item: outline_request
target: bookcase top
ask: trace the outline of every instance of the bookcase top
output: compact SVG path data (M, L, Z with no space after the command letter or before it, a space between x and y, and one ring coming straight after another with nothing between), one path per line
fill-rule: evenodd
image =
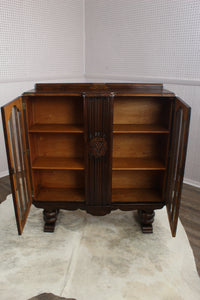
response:
M64 95L79 96L84 94L91 96L105 95L126 96L158 96L173 97L175 94L163 88L163 84L139 83L38 83L35 85L35 89L26 92L22 95L56 95L54 94Z

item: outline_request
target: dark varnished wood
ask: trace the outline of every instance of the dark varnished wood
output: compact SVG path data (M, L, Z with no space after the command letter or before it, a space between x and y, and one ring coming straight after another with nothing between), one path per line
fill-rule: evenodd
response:
M54 232L55 226L57 220L57 216L59 212L59 210L57 209L52 210L48 210L44 209L43 213L44 223L45 221L44 228L44 232Z
M133 202L138 203L136 202L141 202L145 203L147 202L151 203L158 202L162 202L162 198L161 194L158 190L154 189L130 189L125 188L123 189L113 189L112 192L112 202L125 202L125 203L129 202L129 203Z
M97 96L99 97L93 97L84 95L84 103L85 125L85 153L86 175L86 201L89 206L101 206L108 205L111 201L111 189L112 151L112 113L113 99L112 95L106 97Z
M117 95L123 96L136 95L142 96L145 95L161 96L165 96L169 97L174 95L173 93L164 89L162 84L157 84L123 83L78 83L80 84L72 83L62 83L48 84L44 83L35 85L35 89L27 93L30 94L53 94L57 93L61 94L80 95L83 93L87 93L94 97L98 93L102 94L107 95L113 92Z
M155 212L153 210L149 211L143 210L138 210L138 215L140 219L142 231L144 233L153 233L153 228L152 224L154 220Z
M31 183L27 150L26 131L25 116L23 107L22 96L14 100L1 108L3 125L4 129L4 133L7 155L10 178L12 192L16 219L18 231L19 234L22 234L30 208L32 202L31 187Z
M168 215L172 234L172 237L176 235L177 224L178 220L180 204L181 199L182 185L184 173L187 148L188 135L189 133L190 111L191 111L190 107L186 104L181 100L181 99L177 98L175 99L174 108L173 129L171 142L170 153L170 157L168 167L168 175L166 187L166 202Z
M32 180L32 194L34 206L53 211L59 208L71 210L81 208L94 215L103 215L115 209L128 210L141 210L147 214L140 214L143 221L148 219L149 213L166 205L166 190L170 181L169 170L169 150L171 146L170 142L173 131L172 119L174 115L174 110L172 105L175 100L174 94L164 89L162 84L85 83L73 84L37 84L35 90L24 93L22 97L25 104L28 147L30 147L29 164Z

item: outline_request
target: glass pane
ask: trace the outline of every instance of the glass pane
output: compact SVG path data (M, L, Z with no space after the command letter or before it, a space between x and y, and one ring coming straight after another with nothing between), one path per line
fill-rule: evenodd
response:
M22 130L21 132L22 126L21 113L17 108L15 105L12 109L12 110L10 118L8 122L9 132L11 147L13 163L13 175L15 180L16 186L17 201L19 209L20 219L23 220L28 203L28 189L26 179L26 174L24 156L23 144L22 135Z
M183 148L184 127L183 111L181 107L177 110L176 115L176 117L175 132L173 140L173 151L172 155L173 157L172 161L171 174L171 181L169 193L169 199L171 199L171 201L169 201L169 209L172 219L173 222L175 218L175 214L176 202L178 198L179 186L179 180L180 178L179 173Z

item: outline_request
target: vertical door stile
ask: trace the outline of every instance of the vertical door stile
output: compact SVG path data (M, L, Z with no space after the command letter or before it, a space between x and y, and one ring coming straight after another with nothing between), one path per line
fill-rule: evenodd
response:
M27 155L27 151L26 144L24 114L22 102L22 98L20 97L6 105L1 108L2 113L2 117L6 147L8 162L10 177L16 219L18 231L19 234L22 234L23 229L25 225L32 201L31 188L31 184L29 174L29 167Z
M175 98L175 103L173 123L173 130L171 134L171 142L170 157L168 167L168 173L166 195L166 203L169 221L171 229L172 235L174 238L176 234L181 197L182 186L185 166L187 147L188 136L189 132L190 112L191 111L190 107L179 98Z
M91 213L92 207L110 207L111 199L111 184L112 182L110 177L112 173L112 110L112 95L83 95L84 99L85 133L85 147L86 151L85 155L86 177L86 198L87 208Z

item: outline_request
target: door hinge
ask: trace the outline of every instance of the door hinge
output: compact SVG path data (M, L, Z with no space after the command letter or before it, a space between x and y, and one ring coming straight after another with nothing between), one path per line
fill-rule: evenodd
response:
M25 110L26 108L26 106L25 102L22 102L22 109Z

